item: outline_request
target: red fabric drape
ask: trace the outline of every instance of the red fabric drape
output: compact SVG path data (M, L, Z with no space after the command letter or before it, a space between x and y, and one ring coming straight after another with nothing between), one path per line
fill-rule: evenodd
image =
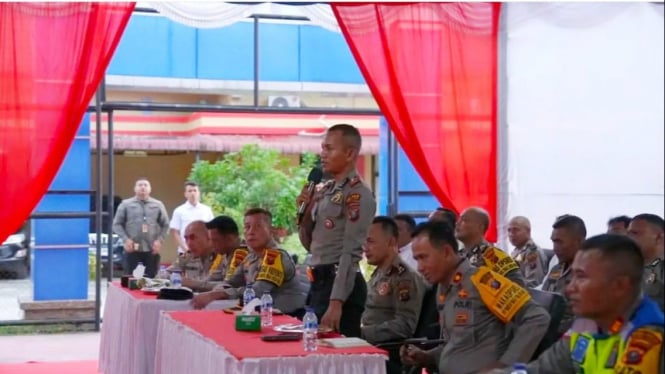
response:
M80 122L101 80L134 8L135 3L0 3L0 181L0 243L19 228L31 213L49 187L72 143Z
M500 3L333 3L332 7L342 31L366 81L397 139L415 168L442 205L458 211L470 206L480 206L487 210L495 223L497 208L497 147L496 130L497 34ZM494 223L487 236L489 240L496 240L496 226Z

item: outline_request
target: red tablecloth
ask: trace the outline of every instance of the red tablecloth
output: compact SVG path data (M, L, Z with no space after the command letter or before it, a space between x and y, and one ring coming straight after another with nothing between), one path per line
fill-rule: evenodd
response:
M247 358L261 358L287 356L304 356L310 353L303 350L302 341L290 342L265 342L260 339L262 335L275 333L271 327L264 327L261 332L247 332L235 330L235 315L229 314L219 311L178 312L168 312L172 318L221 346L231 354L240 360ZM337 348L323 347L319 346L317 351L312 353L321 354L382 354L387 355L386 351L373 347ZM292 323L300 323L297 319L287 316L273 316L273 325Z
M156 299L158 295L154 294L148 294L140 290L131 290L128 288L121 287L121 283L116 281L112 283L118 287L125 292L129 294L133 297L139 299Z

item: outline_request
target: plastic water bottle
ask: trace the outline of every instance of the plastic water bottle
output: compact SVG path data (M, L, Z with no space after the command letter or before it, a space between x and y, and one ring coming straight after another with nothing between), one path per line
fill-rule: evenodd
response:
M245 306L249 304L254 298L256 298L255 292L252 284L248 284L245 289L243 295L243 305Z
M527 367L527 365L522 363L515 363L513 366L513 371L512 369L511 374L528 374Z
M306 307L306 312L303 318L303 345L304 351L308 352L312 352L317 350L318 344L318 321L316 315L311 307Z
M168 279L170 278L168 273L166 270L166 266L161 264L159 270L157 274L157 278L162 279Z
M173 288L180 288L182 285L182 280L181 275L179 271L175 271L171 273L170 280L170 286Z
M273 300L269 292L267 291L262 294L261 300L261 318L262 326L272 326L273 306Z

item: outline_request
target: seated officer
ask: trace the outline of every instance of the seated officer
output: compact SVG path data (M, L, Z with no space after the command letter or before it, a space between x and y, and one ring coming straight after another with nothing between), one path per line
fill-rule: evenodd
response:
M184 237L186 241L189 251L179 258L170 266L166 270L168 274L177 271L182 273L182 285L190 288L195 291L203 291L212 289L215 281L210 279L211 268L216 261L217 254L213 252L211 243L208 236L205 222L201 221L195 221L186 226Z
M218 255L211 269L209 281L219 282L231 276L238 265L242 262L249 252L247 248L241 242L238 227L235 221L229 216L220 215L209 221L206 225L213 249ZM206 290L208 292L212 287Z
M446 343L429 351L424 351L411 345L402 347L400 351L404 365L438 366L438 373L464 374L508 366L531 358L547 330L550 320L546 310L532 301L528 292L520 286L485 266L475 267L458 252L457 244L450 226L440 222L427 222L419 226L414 233L413 253L418 265L418 270L430 284L438 284L438 305L442 336Z
M264 292L270 292L273 299L273 305L279 310L288 314L299 314L304 306L308 290L306 286L299 281L296 275L295 264L291 256L282 249L278 248L272 237L272 215L264 209L256 208L247 210L244 217L244 230L246 242L250 252L238 266L233 274L211 291L197 295L192 300L192 305L198 309L203 308L212 301L223 299L236 299L242 297L246 284L252 284L258 299L262 296Z
M368 263L377 266L368 283L368 294L365 308L361 321L361 334L362 338L373 344L389 341L401 340L413 337L418 321L425 289L425 284L421 277L401 259L397 252L398 227L393 219L385 216L374 217L363 249ZM388 371L401 373L398 356L395 362L389 363Z
M462 242L464 246L461 250L463 256L469 259L471 265L476 266L487 266L493 271L507 278L525 288L525 282L519 266L515 260L502 250L487 242L484 237L489 227L490 221L489 215L484 209L477 207L471 207L463 211L455 227L455 234L458 240Z
M656 303L644 296L641 288L644 259L636 243L624 235L604 234L587 239L577 253L572 266L573 277L566 290L568 299L577 318L564 337L547 350L535 361L528 364L528 374L567 374L586 373L655 374L664 372L663 345L664 317ZM492 374L510 373L510 369L493 371Z

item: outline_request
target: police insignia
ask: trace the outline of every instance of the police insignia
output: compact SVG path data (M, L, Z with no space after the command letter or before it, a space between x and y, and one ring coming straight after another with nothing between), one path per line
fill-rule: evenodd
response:
M656 274L652 272L653 273L650 273L646 280L646 283L651 284L653 284L655 282L656 278Z
M411 282L407 280L403 280L398 283L398 292L399 300L403 302L409 301L410 299L410 292Z
M383 296L387 295L390 291L390 286L388 282L380 282L377 288L377 293L382 296Z
M343 199L343 193L342 191L338 191L334 193L330 199L331 202L335 204L341 204Z
M361 182L360 178L357 176L356 176L351 179L349 184L351 188L357 185Z
M346 198L346 202L348 218L352 222L357 220L360 215L360 203L361 195L358 193L352 193Z
M256 281L267 281L279 287L283 284L285 276L282 260L282 251L275 249L266 249L264 255L263 260L256 278Z
M462 299L464 299L468 297L468 293L463 289L460 289L458 293L458 297Z
M248 254L248 250L244 248L238 248L233 252L231 260L229 264L225 278L227 280L231 278L235 272L238 266L244 261Z
M504 323L508 323L531 298L528 292L523 288L497 273L493 272L486 267L481 267L471 276L471 280L480 295L482 301L495 316Z
M468 322L468 317L469 317L467 312L459 312L455 314L455 325L466 325Z
M643 327L634 331L629 337L620 363L616 367L615 372L626 373L654 373L658 372L659 364L661 359L660 354L661 353L660 346L663 342L663 335L661 331L647 327Z

